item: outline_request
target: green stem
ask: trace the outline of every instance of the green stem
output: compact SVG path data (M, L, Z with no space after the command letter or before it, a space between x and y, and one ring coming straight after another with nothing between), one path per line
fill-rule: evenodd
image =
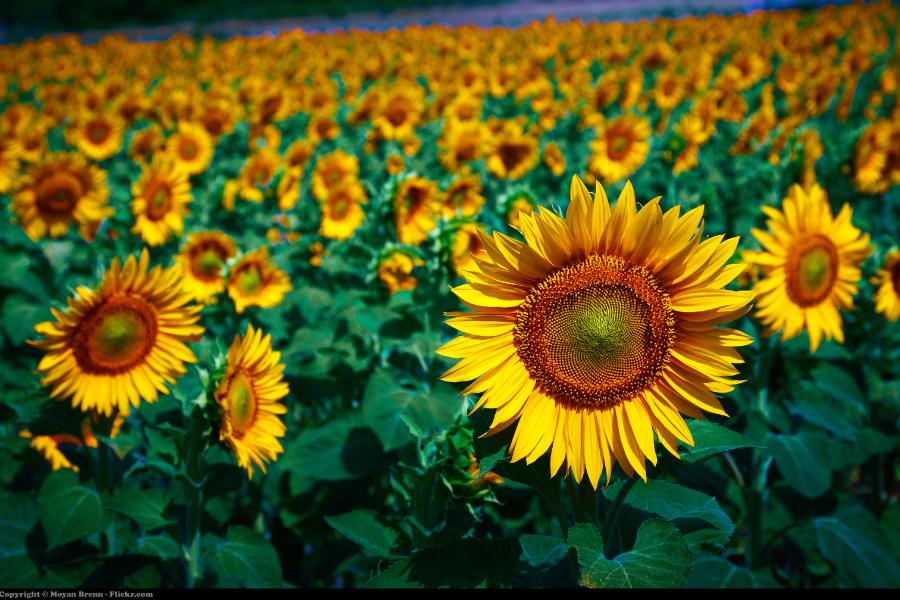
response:
M591 521L587 516L582 507L578 489L572 477L565 477L566 487L573 509L576 523L583 523Z
M619 491L607 516L604 525L602 535L604 542L604 554L608 556L611 549L611 543L612 533L618 530L618 519L625 499L630 491L637 482L637 478L632 478L625 483Z
M189 500L187 508L187 529L184 546L185 550L187 587L194 587L202 575L202 560L200 546L202 530L203 505L204 501L203 488L205 481L203 474L204 468L202 460L203 446L203 434L205 427L205 420L200 408L195 408L192 412L187 433L185 437L185 460L182 481Z
M764 546L762 517L763 507L763 498L768 471L772 462L772 457L766 457L762 462L752 485L746 488L746 503L750 519L749 544L749 565L751 570L760 569Z

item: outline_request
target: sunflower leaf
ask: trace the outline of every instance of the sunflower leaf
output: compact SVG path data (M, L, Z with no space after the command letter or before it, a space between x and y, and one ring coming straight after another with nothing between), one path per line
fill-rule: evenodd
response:
M839 583L844 586L855 587L874 587L879 588L900 586L900 563L894 558L889 544L878 523L869 512L859 507L841 507L832 517L822 517L815 519L812 523L818 549L829 563L833 565Z
M392 529L378 522L374 511L361 509L329 517L324 517L326 522L335 530L360 546L367 555L375 557L389 557L399 534Z
M752 447L760 447L760 445L748 437L707 420L688 420L687 424L694 439L695 445L682 454L682 460L687 463L691 463L700 461L720 453L741 448Z
M576 550L581 574L579 583L584 587L595 588L680 587L684 581L691 559L691 554L684 540L673 524L652 518L640 526L634 546L631 550L608 560L603 555L601 535L593 525L579 525L569 530L569 545Z
M567 550L566 542L560 537L554 536L525 534L519 537L519 542L522 548L521 559L533 567L552 566L556 564L566 556Z
M828 490L831 484L831 452L832 444L828 436L819 432L803 432L793 435L770 435L767 439L767 445L775 460L776 465L787 483L799 493L809 498L815 498Z
M271 544L258 533L251 529L243 526L231 526L228 531L226 542L219 547L215 558L219 574L227 584L251 588L270 587L282 587L282 572L278 556Z
M691 564L690 573L685 582L686 587L693 588L757 588L776 587L776 583L769 577L760 573L755 573L745 568L739 566L721 557L708 553L701 553L696 556Z
M108 515L104 512L100 496L97 492L80 484L77 475L70 471L57 471L48 476L38 494L38 508L50 548L87 536L103 529L108 525Z
M130 486L117 489L107 503L107 509L133 519L146 531L160 528L175 522L176 520L162 516L171 499L170 494L164 490L156 489L144 490Z

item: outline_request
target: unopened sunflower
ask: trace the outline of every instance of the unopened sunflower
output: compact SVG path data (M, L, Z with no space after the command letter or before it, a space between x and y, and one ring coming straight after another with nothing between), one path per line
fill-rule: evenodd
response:
M65 235L73 224L77 225L82 236L91 239L99 223L113 212L107 205L108 195L106 172L90 165L78 154L59 153L49 155L42 161L29 167L17 185L18 190L12 200L12 208L26 234L34 241L46 236L57 237Z
M876 312L884 315L887 320L894 321L900 319L900 250L894 249L887 254L882 265L871 282L877 288L875 294Z
M677 456L677 439L692 445L692 436L681 415L702 418L703 411L726 414L715 394L731 391L737 382L734 364L743 362L735 348L752 343L750 337L734 329L716 327L747 313L752 294L723 289L744 267L728 263L738 243L721 235L702 240L702 206L681 215L678 206L663 213L656 198L638 210L630 182L612 209L600 185L593 200L581 181L573 177L570 202L565 219L546 209L538 215L519 215L524 244L497 232L481 238L488 256L465 273L468 283L453 290L471 311L451 314L448 323L463 334L443 346L437 353L460 361L442 376L448 382L475 380L462 393L482 395L475 408L495 409L489 435L516 425L510 448L512 460L531 463L549 451L551 477L565 464L578 482L586 474L595 488L605 470L608 483L617 462L628 475L638 474L646 479L646 460L657 463L654 435L669 452Z
M852 210L846 203L837 216L833 216L824 190L816 184L808 193L798 185L792 185L780 209L764 206L760 208L766 214L768 231L753 229L752 233L765 250L754 258L764 275L754 287L757 303L755 315L766 326L768 333L773 334L781 330L782 339L787 340L806 330L809 335L810 351L815 352L822 339L833 339L842 344L844 339L839 309L851 310L861 275L859 266L871 251L868 234L864 234L851 224Z
M263 337L262 331L255 329L250 325L243 337L236 335L227 355L226 371L215 392L216 401L221 411L219 439L227 445L235 455L239 466L247 471L248 478L252 479L254 464L266 473L266 463L274 461L283 449L277 438L285 437L286 428L280 417L288 411L281 400L290 393L288 385L283 379L284 364L280 363L281 354L272 350L270 334Z
M131 208L136 221L131 231L139 235L150 247L161 245L171 237L181 235L184 227L184 218L189 212L187 206L191 200L190 185L187 173L175 166L171 158L157 155L150 165L146 166L140 178L133 184Z
M225 290L225 280L223 276L223 269L227 262L237 254L237 248L233 240L222 231L210 231L206 232L193 232L188 234L187 242L183 246L175 259L182 269L182 284L185 292L198 302L207 303L215 302L215 296Z
M264 308L275 306L281 302L285 295L292 287L288 275L283 270L279 269L271 263L267 246L256 251L245 255L230 268L227 284L228 293L235 305L236 312L241 313L249 306L258 306Z
M186 371L185 362L196 362L196 357L186 344L204 332L198 324L200 306L189 304L190 296L181 289L181 268L157 266L148 271L149 255L145 248L138 261L131 255L122 265L116 257L96 289L78 287L75 296L68 299L68 308L62 311L50 309L57 321L40 322L34 329L43 339L29 343L46 351L36 370L43 375L42 384L51 387L51 398L71 398L73 407L109 416L115 410L126 416L143 401L155 403L160 393L167 394L166 382L171 384Z

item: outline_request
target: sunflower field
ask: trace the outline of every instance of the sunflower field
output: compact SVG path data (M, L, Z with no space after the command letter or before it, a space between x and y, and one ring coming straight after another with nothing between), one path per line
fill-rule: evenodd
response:
M219 38L178 35L152 43L109 34L94 45L65 34L0 47L0 353L0 587L9 588L326 587L900 587L900 326L900 59L898 7L886 3L613 23L544 21L516 29L430 26L387 31Z

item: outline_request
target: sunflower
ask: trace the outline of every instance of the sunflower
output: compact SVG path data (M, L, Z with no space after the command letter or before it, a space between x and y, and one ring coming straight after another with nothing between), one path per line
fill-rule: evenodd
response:
M148 127L140 130L134 133L129 144L128 151L129 156L136 162L140 164L149 161L156 152L164 147L165 141L161 128L157 124L153 124Z
M109 416L115 410L127 417L132 406L137 407L141 401L156 402L159 393L168 394L165 382L172 383L187 371L184 362L196 362L195 356L185 343L203 334L203 327L197 324L200 307L188 304L191 298L181 287L181 269L176 266L163 270L159 265L148 272L149 254L145 248L137 261L132 255L121 266L118 258L114 259L96 291L82 286L76 290L76 296L68 299L68 308L63 311L50 309L57 321L40 323L34 328L44 339L28 342L47 351L36 369L43 375L42 385L52 386L51 398L72 397L73 407Z
M4 194L10 191L13 187L19 172L19 156L20 148L17 142L11 138L4 135L0 137L0 194Z
M450 185L444 193L441 201L444 217L451 218L458 214L464 217L474 217L480 212L485 200L482 194L482 184L478 175L465 169Z
M382 104L372 120L374 130L378 133L379 139L400 141L406 139L412 135L424 109L424 99L421 87L417 84L397 84L394 89L382 96Z
M42 455L46 461L50 463L52 471L56 471L62 469L69 469L77 473L80 471L79 467L72 463L60 447L62 445L83 446L82 441L77 437L71 434L39 435L35 436L28 430L24 430L19 433L19 437L30 440L30 447Z
M190 175L196 175L206 170L212 158L214 149L211 137L204 127L199 124L182 121L178 125L177 131L166 140L166 151L174 160L176 164Z
M284 163L287 169L298 168L304 168L312 156L315 151L316 145L312 141L305 139L298 139L290 145L284 153Z
M861 191L865 193L883 193L889 186L884 174L887 165L889 148L892 135L892 129L890 123L885 120L879 120L869 125L858 140L855 150L854 165L854 185Z
M422 177L411 177L398 184L394 197L394 207L395 225L398 237L402 244L419 245L426 239L429 232L435 228L436 224L435 219L440 210L438 185L433 181Z
M182 284L185 292L198 302L205 303L215 302L215 296L225 290L225 282L222 272L226 263L237 254L237 248L232 238L220 231L191 232L175 259L182 269Z
M174 234L179 236L183 233L184 218L188 213L187 204L191 201L190 184L186 172L176 167L170 157L158 155L144 170L140 178L133 184L131 208L136 221L130 232L139 234L148 246L159 246Z
M715 327L747 313L752 294L723 289L744 267L726 264L738 244L719 235L702 241L702 205L681 216L679 206L662 213L657 197L638 210L630 181L612 209L599 183L593 200L582 182L573 177L568 211L564 219L549 211L519 217L527 246L498 232L481 238L488 256L464 274L469 282L453 290L473 312L451 313L448 323L463 334L443 346L437 353L460 361L441 377L448 382L475 380L463 393L483 393L475 408L496 409L488 435L518 423L510 447L512 461L532 462L549 451L551 477L565 463L579 482L586 472L594 488L605 470L607 484L617 462L630 477L636 472L646 480L645 458L657 463L653 434L676 457L677 439L692 445L692 437L680 414L700 418L702 411L725 414L715 394L733 390L736 363L743 362L735 348L751 343L752 338L736 330Z
M485 249L480 235L478 226L472 223L466 223L459 228L456 232L451 253L451 259L456 273L462 276L465 271L470 269L475 266L474 257L484 258L486 255Z
M340 150L335 151L321 157L317 161L312 174L312 186L313 196L320 201L327 199L332 191L341 187L349 180L356 180L359 172L359 163L357 158Z
M593 153L589 160L589 168L596 177L604 182L615 182L631 175L645 162L649 149L650 125L646 118L627 114L604 122L599 129L591 147Z
M489 172L499 179L519 179L528 173L537 163L539 159L538 142L535 138L518 130L514 127L506 127L493 139L487 152L487 168Z
M882 266L870 282L878 288L875 294L876 312L883 314L890 321L900 320L900 250L894 249L886 255Z
M247 470L248 478L252 479L254 463L266 473L266 463L273 461L284 451L277 438L285 437L286 427L279 417L288 411L281 400L290 393L288 385L283 379L284 364L280 363L281 354L272 350L270 335L263 336L261 331L249 325L243 338L237 334L228 352L225 374L219 383L215 393L215 398L221 412L219 439L227 445L236 456L239 466Z
M386 158L385 165L387 173L393 176L398 175L404 171L405 163L403 156L395 153L390 155Z
M73 223L77 223L82 236L91 240L98 224L113 212L107 205L108 195L106 172L88 164L79 154L59 153L49 155L43 161L29 167L17 186L18 190L13 199L12 206L25 233L33 240L37 240L48 234L52 237L59 237L66 234Z
M825 193L817 184L808 192L796 184L791 186L780 211L771 207L760 207L767 217L768 232L753 228L752 233L766 251L754 258L764 275L754 288L757 300L756 315L766 327L770 335L782 329L782 339L788 340L806 329L809 335L810 351L815 352L823 337L843 343L843 332L839 308L853 309L852 296L857 293L857 284L861 277L859 266L870 252L868 233L864 235L851 223L852 210L846 203L834 218Z
M326 238L342 240L350 239L366 217L361 205L366 201L365 189L359 183L355 182L339 188L330 194L328 198L320 203L321 213L321 220L319 234Z
M314 115L310 120L307 129L307 136L309 140L315 143L332 140L336 139L340 134L340 126L336 121L334 115L329 112Z
M383 256L379 262L377 271L379 279L392 295L400 291L410 291L416 289L418 283L417 279L413 274L414 268L424 266L424 261L402 250L395 250Z
M291 168L285 169L279 180L276 192L279 210L283 211L287 211L295 207L300 198L301 190L301 182L303 175L303 169L300 167Z
M271 263L267 246L256 251L245 255L235 264L230 268L227 284L228 293L235 305L236 312L241 313L249 306L258 306L264 308L275 306L281 302L285 295L292 287L288 275Z
M488 137L484 124L479 121L470 121L462 122L452 121L445 127L442 135L438 142L439 150L439 159L442 165L450 172L456 172L465 163L477 161L481 156L483 149Z
M96 161L104 160L116 154L122 146L123 140L123 125L113 114L105 113L88 113L75 121L65 133L69 144L77 148L90 159Z
M543 162L554 176L559 177L564 173L566 165L566 161L559 146L554 141L545 146L542 157L543 157Z
M265 147L253 152L246 160L237 179L240 185L238 195L245 200L260 203L264 200L264 192L272 182L281 164L281 158L274 150Z

